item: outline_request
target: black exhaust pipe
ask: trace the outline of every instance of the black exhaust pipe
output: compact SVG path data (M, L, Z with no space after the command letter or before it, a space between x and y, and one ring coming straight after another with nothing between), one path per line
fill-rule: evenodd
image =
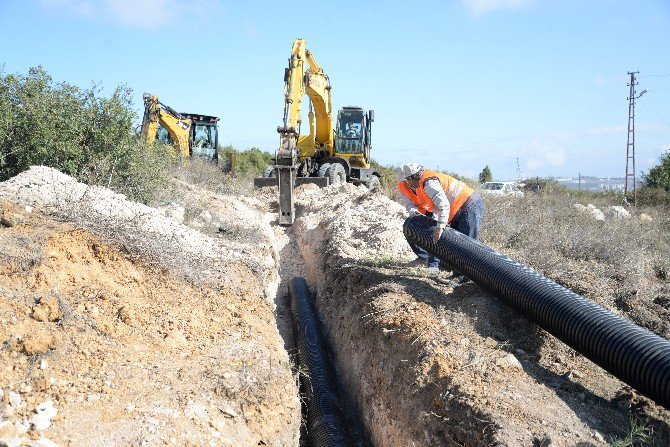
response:
M301 390L307 407L307 434L309 445L317 447L346 447L355 445L347 429L343 407L337 392L336 384L319 324L311 304L311 297L309 289L305 280L298 277L291 280L289 284L289 291L293 324L293 331L298 353L299 362L302 368L306 369L307 373L301 377Z
M437 244L432 241L432 224L423 216L412 216L405 221L403 230L408 240L416 244L464 274L480 286L598 365L666 408L670 410L670 341L663 338L616 315L523 265L483 244L447 227Z

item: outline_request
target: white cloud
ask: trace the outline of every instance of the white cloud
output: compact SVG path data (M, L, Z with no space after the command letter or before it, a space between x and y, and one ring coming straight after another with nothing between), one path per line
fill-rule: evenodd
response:
M516 10L524 8L535 2L537 0L461 0L462 2L472 14L478 16L490 12L498 10Z
M187 18L201 18L216 4L215 0L37 0L40 5L46 9L60 13L71 14L93 20L105 21L138 28L147 28L152 29L172 23L178 19Z
M524 165L526 169L533 170L539 169L543 167L544 167L544 162L541 161L536 159L530 159L526 161Z
M555 149L553 150L549 150L545 155L547 161L551 165L555 167L564 165L567 158L566 155L565 150L561 149Z
M547 140L546 139L536 138L525 145L521 152L521 159L526 159L523 163L524 173L535 175L545 170L560 167L565 165L568 158L565 148L557 144L555 140L551 139Z

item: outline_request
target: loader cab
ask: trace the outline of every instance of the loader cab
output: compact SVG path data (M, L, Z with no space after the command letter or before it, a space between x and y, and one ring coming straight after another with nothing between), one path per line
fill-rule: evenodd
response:
M370 156L371 136L371 124L374 119L374 111L365 112L362 108L358 107L348 106L339 110L337 118L335 133L335 151L337 155L344 156L351 159L362 154L365 161L369 161Z
M201 157L213 160L218 160L218 121L221 120L217 117L190 113L182 113L181 116L186 119L190 119L192 123L189 137L191 156L196 157Z

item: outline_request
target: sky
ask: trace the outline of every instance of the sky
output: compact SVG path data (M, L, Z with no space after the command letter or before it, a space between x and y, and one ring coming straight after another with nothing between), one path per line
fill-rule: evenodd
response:
M152 93L176 110L221 116L219 142L243 150L254 146L274 154L280 140L276 130L283 118L283 76L294 38L307 38L307 46L331 80L334 112L342 106L355 105L374 110L372 158L386 166L410 162L475 178L487 164L497 180L513 179L519 170L522 176L556 177L586 175L621 177L625 176L630 71L639 71L636 92L650 91L636 100L635 127L636 171L639 176L657 164L664 151L670 149L670 0L455 0L302 2L245 0L0 0L0 65L2 72L27 74L29 68L40 65L56 80L86 88L98 83L108 96L119 84L132 88L136 111L141 118L143 92Z

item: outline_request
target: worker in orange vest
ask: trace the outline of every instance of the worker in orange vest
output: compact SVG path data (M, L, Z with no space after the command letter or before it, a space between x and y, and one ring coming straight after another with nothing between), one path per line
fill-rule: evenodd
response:
M411 163L400 166L399 171L401 179L397 186L402 195L403 202L411 216L420 214L429 219L430 225L434 226L433 233L433 242L437 242L447 225L456 230L474 239L479 241L479 229L484 210L484 204L478 193L461 181L444 173L425 169L416 163ZM434 272L439 270L440 260L408 241L412 249L419 257L412 263L426 262L426 267ZM455 272L454 282L465 282L470 281L459 273Z

